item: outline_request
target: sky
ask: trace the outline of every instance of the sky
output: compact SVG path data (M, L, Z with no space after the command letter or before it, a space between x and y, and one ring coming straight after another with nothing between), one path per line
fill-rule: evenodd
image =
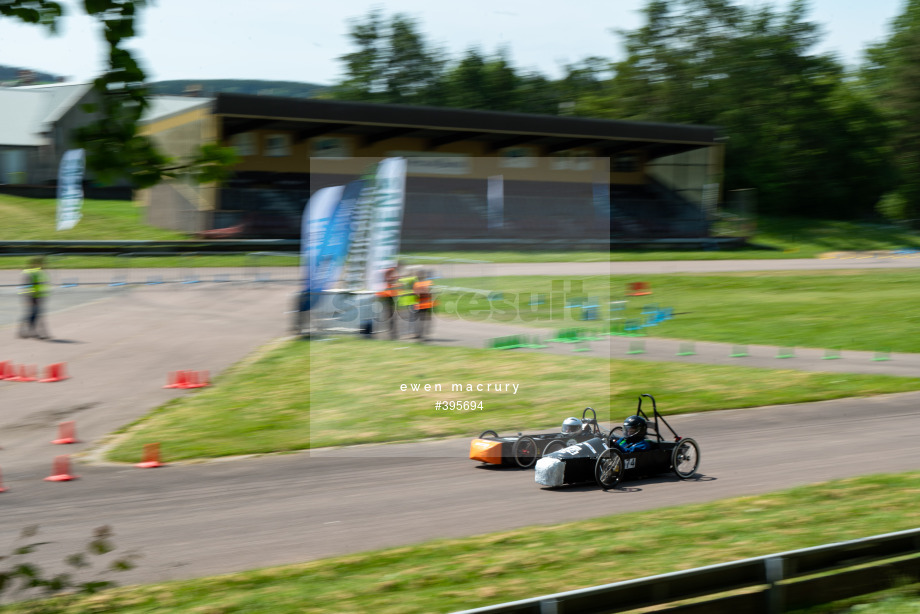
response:
M593 55L619 60L622 56L621 40L612 30L641 27L640 9L647 0L574 0L568 3L527 0L466 0L460 4L423 0L342 0L319 2L308 0L154 0L142 11L139 36L128 45L136 54L150 80L231 78L281 80L331 84L341 79L343 63L337 58L353 50L348 35L350 20L363 19L375 6L382 6L386 16L402 12L416 19L427 40L455 58L472 46L489 54L505 46L516 69L532 69L552 78L561 77L563 66ZM73 81L89 81L105 68L104 53L96 23L83 15L76 0L62 0L69 10L58 36L48 35L44 29L0 18L0 65L23 67L64 76ZM859 63L866 45L886 38L891 20L901 12L905 0L811 0L809 18L822 26L824 36L815 51L835 53L841 61L851 66ZM790 0L736 0L738 4L787 7Z

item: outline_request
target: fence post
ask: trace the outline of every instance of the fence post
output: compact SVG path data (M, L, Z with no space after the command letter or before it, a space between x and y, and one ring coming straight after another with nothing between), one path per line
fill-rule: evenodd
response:
M767 592L767 610L768 614L781 614L784 610L784 588L777 584L783 579L784 573L784 559L781 557L771 557L764 560L765 568L765 575L769 588Z

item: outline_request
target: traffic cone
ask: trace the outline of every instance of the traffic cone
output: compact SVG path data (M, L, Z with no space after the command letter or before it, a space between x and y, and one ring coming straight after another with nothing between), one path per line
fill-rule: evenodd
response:
M0 361L0 380L4 380L7 379L7 371L8 367L11 367L11 363L8 361Z
M184 388L187 380L186 371L174 371L169 373L168 378L168 383L163 388Z
M59 423L59 434L58 439L52 441L53 444L66 444L79 443L79 441L76 437L75 430L75 421L67 421Z
M46 367L46 377L38 381L44 383L62 381L69 378L68 377L65 372L65 363L54 363Z
M189 370L184 372L185 376L185 380L183 384L179 388L185 389L189 389L201 387L198 384L198 373L195 371Z
M205 387L209 385L208 377L209 375L208 371L187 371L187 382L184 388L198 388Z
M20 365L19 370L19 374L15 376L15 367L13 367L13 371L14 375L11 377L6 377L7 381L24 382L29 382L36 381L35 374L36 369L35 365L30 366Z
M152 443L148 444L145 444L143 448L143 461L135 466L142 468L154 468L163 466L163 463L160 462L159 443Z
M59 482L77 479L78 476L70 474L70 464L69 455L59 455L54 458L51 475L45 478L44 481Z

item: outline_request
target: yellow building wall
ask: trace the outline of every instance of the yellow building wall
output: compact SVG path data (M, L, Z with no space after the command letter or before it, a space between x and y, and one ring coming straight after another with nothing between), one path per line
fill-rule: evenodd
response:
M640 184L645 182L642 152L636 152L641 161L635 172L610 172L609 158L594 158L597 152L589 148L547 155L537 146L517 147L512 149L525 149L533 154L523 158L509 158L504 151L490 152L486 143L471 141L459 141L427 151L427 138L398 137L363 146L357 136L341 134L332 134L293 143L293 133L268 130L253 130L249 137L254 153L247 155L240 154L241 161L236 168L240 171L307 173L316 172L354 176L362 174L373 161L385 157L397 156L435 158L468 158L468 162L457 165L468 167L468 178L481 178L500 174L510 181L590 182L596 180L598 173L609 173L610 182L622 184ZM289 155L279 156L266 155L267 144L272 135L287 134L290 141ZM316 143L337 140L343 145L340 157L317 155ZM455 176L459 173L424 172L425 176ZM233 143L232 139L225 139L223 144L230 147ZM311 155L315 162L316 168L311 168ZM416 175L410 167L409 174Z
M198 108L142 125L139 132L151 138L162 153L175 159L180 163L195 155L200 145L217 142L217 120L210 112L210 108ZM215 210L218 188L216 184L199 184L190 178L168 179L164 182L188 202L190 206L199 211ZM141 206L149 206L155 202L157 192L153 189L135 191L134 202Z

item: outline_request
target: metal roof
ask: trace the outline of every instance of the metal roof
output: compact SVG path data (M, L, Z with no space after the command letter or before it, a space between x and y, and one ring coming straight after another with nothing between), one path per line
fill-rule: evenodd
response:
M36 147L46 144L46 139L42 136L43 126L43 120L47 115L48 100L46 96L40 92L23 88L12 88L0 87L0 122L0 146L25 146Z
M44 85L8 87L0 87L0 146L13 146L36 147L47 144L47 138L44 133L50 132L54 125L68 111L81 101L92 88L92 83L63 83ZM150 104L143 117L143 122L155 121L194 108L212 104L212 99L194 98L175 96L153 96L148 99Z
M82 83L63 83L26 86L21 86L13 89L37 92L42 95L44 102L44 113L41 121L43 125L41 131L47 131L92 88L92 84L88 82Z
M717 142L719 131L716 127L485 111L294 98L218 93L214 105L214 114L221 117L224 137L257 129L291 130L296 141L332 133L349 134L361 137L364 146L401 135L427 139L429 149L463 140L484 142L489 151L525 144L538 145L548 153L582 147L594 148L602 155L610 155L620 151L643 149L653 158L713 145Z

